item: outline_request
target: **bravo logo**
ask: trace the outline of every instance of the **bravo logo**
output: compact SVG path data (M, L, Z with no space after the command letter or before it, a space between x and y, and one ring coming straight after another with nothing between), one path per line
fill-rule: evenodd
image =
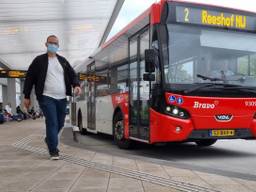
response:
M198 109L213 109L217 106L215 104L207 103L201 103L197 101L194 101L194 105L193 108Z

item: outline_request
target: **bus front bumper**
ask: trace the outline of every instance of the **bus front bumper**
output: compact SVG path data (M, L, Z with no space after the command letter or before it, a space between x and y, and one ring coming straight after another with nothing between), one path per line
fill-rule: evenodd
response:
M175 118L171 116L159 113L151 109L150 112L150 143L167 142L180 142L193 140L206 139L256 139L256 122L253 122L252 128L238 128L234 129L234 135L230 136L211 136L210 132L213 130L218 130L215 128L208 128L199 130L195 128L191 119L183 119Z

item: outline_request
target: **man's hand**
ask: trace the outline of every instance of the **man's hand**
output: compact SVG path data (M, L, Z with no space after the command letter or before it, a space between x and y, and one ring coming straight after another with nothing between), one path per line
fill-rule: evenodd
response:
M82 91L80 87L78 86L77 85L74 89L74 93L77 97L78 96L80 95Z
M26 109L29 109L30 103L31 105L31 100L29 99L24 99L24 105Z

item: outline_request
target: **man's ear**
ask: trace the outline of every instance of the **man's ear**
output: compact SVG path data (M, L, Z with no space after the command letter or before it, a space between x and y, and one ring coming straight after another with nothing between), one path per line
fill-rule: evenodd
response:
M46 48L47 46L47 41L45 44Z

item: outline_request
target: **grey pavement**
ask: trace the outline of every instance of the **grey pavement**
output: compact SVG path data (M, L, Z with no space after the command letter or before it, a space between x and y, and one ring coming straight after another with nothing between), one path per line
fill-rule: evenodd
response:
M256 166L255 162L256 156L256 140L243 140L239 139L231 140L219 140L217 143L210 147L199 147L192 142L188 143L174 143L149 145L140 143L136 143L136 148L131 150L120 150L114 144L112 138L102 134L98 135L91 134L85 135L76 134L77 142L73 142L72 129L65 129L62 134L62 142L65 144L96 152L132 159L141 160L163 165L173 166L179 168L187 169L210 173L230 177L241 179L256 181Z
M183 169L171 166L148 162L141 159L126 158L109 154L98 152L92 150L79 148L62 143L60 144L61 156L61 160L57 161L51 161L47 154L46 147L43 141L44 135L44 120L28 120L20 122L10 122L0 125L0 192L47 192L82 192L87 191L98 192L125 191L146 192L161 191L165 192L192 191L208 191L239 192L256 191L256 182L252 181L202 172L190 169Z

